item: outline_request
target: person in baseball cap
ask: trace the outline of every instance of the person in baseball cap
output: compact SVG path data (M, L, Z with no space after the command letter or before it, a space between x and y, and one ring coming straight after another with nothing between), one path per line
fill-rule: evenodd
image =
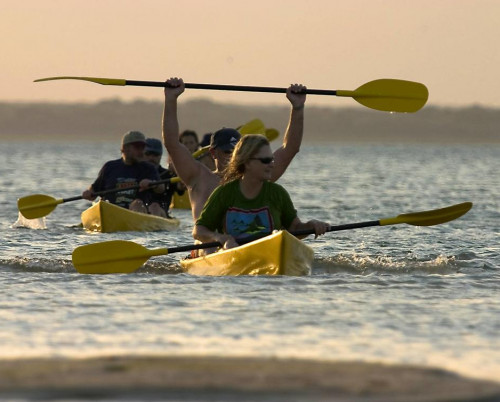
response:
M241 138L240 134L237 130L230 128L223 128L212 134L210 144L210 149L219 149L224 152L228 151L232 152L238 142Z
M157 139L153 138L147 138L146 141L146 146L144 150L145 155L148 156L148 154L155 154L159 156L163 155L163 145L161 141Z
M145 157L148 162L155 166L159 174L160 180L170 179L175 176L174 172L168 168L168 169L161 166L161 160L163 152L163 145L161 141L155 138L146 138L146 146L144 152ZM165 190L160 193L152 193L151 205L157 204L163 209L166 217L170 217L170 206L174 193L183 194L185 189L181 188L181 183L174 183L168 182L164 184Z
M101 198L121 207L138 212L149 213L160 216L165 216L165 213L161 207L152 201L152 193L162 193L166 187L162 184L150 188L151 183L159 180L159 174L155 166L144 160L144 151L147 143L145 135L138 131L130 131L123 135L121 142L121 158L106 162L99 171L98 176L92 185L82 192L82 198L93 201L96 197L96 193L104 192L108 190L117 190L101 195Z
M146 138L144 134L138 131L130 131L123 135L122 140L122 149L124 145L125 145L137 143L140 144L146 144Z

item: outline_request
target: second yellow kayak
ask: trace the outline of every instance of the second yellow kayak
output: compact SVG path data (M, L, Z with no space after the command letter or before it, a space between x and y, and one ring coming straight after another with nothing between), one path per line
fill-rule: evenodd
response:
M84 228L91 231L96 231L105 233L121 231L148 231L171 230L177 229L180 223L178 219L174 218L164 218L157 216L135 212L118 206L105 201L100 201L81 213L82 224Z
M170 206L171 209L191 209L191 207L189 195L187 190L181 195L180 195L176 192L174 192Z

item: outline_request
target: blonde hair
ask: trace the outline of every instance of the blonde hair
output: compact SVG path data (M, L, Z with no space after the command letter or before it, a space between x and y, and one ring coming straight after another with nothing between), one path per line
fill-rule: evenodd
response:
M252 135L243 136L236 146L233 152L229 163L225 169L222 184L228 183L228 182L240 179L244 175L245 169L245 163L249 161L255 154L257 154L261 147L270 144L266 137L262 135Z

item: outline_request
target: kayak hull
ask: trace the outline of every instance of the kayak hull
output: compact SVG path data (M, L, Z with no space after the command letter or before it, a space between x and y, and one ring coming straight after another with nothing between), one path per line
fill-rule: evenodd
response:
M281 231L255 241L232 249L224 250L198 258L181 260L181 265L184 272L195 275L226 276L251 275L278 275L301 276L310 274L314 256L313 249L286 231Z
M191 205L189 196L188 191L186 191L181 195L180 195L176 192L174 192L172 199L172 201L170 207L172 209L191 209Z
M105 201L100 201L81 213L82 224L85 230L107 233L121 231L148 231L175 230L179 225L179 220L175 218L164 218L152 215L131 211Z

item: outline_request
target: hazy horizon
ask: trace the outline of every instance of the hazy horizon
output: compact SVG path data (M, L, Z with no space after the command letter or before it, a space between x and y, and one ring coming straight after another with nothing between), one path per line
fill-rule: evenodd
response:
M0 104L9 105L7 104L16 105L40 104L57 105L96 105L101 103L120 102L124 104L145 103L159 103L163 104L163 99L153 99L145 97L125 98L115 96L111 97L105 97L96 99L76 100L59 100L55 99L35 100L26 99L12 100L6 100L0 99ZM226 101L206 96L201 95L199 96L193 96L186 99L179 98L179 105L187 104L195 102L209 102L226 106L233 105L239 107L289 107L288 101L280 102L265 102L254 101L250 103L243 101ZM459 105L436 104L428 101L421 110L429 108L447 109L456 110L474 108L478 108L494 110L500 110L500 106L486 105L479 103L474 103ZM318 104L308 100L306 104L308 107L325 108L329 108L333 110L341 109L356 109L363 110L364 107L351 98L346 97L343 104Z
M449 144L500 143L500 108L485 108L480 106L454 107L426 106L418 112L405 114L379 112L351 102L351 107L306 106L304 142L322 142L326 141L343 142L419 143L423 142ZM17 103L0 102L0 140L5 141L51 139L73 141L119 141L124 132L131 130L139 130L152 137L160 138L163 103L159 101L107 99L83 104L78 102L50 103L45 102ZM180 103L178 112L181 130L188 129L195 130L201 138L203 134L214 131L222 127L236 127L256 118L261 119L266 126L277 129L282 137L288 122L290 106L284 105L238 105L234 103L224 103L207 99L194 99Z

